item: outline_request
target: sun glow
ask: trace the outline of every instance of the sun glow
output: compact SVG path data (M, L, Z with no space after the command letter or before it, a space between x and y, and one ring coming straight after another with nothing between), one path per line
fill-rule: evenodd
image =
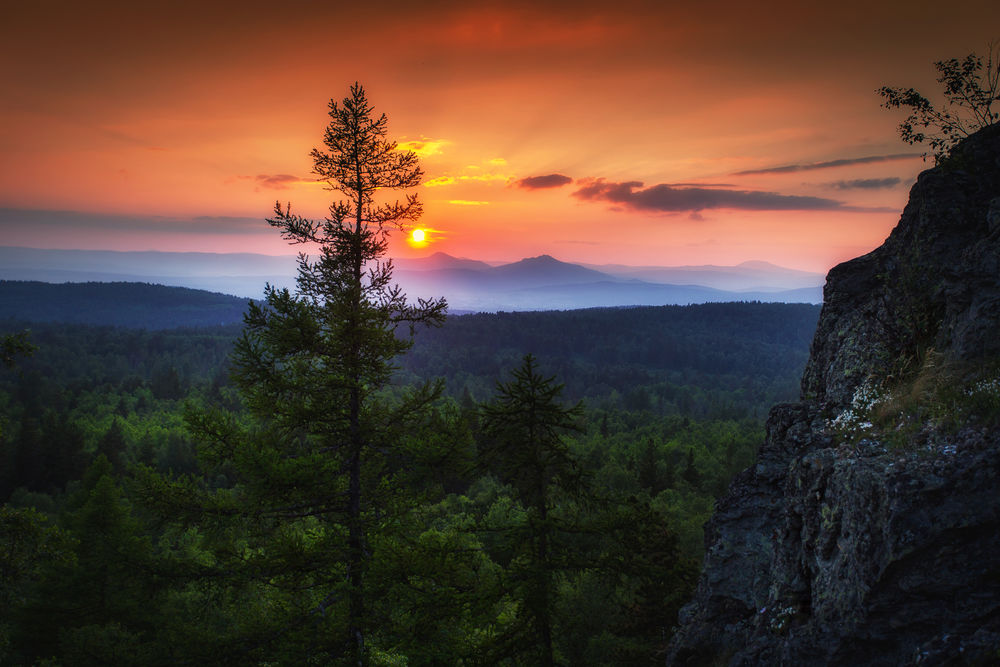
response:
M421 228L414 228L407 239L407 243L413 248L422 248L427 246L430 240L428 237L428 230Z

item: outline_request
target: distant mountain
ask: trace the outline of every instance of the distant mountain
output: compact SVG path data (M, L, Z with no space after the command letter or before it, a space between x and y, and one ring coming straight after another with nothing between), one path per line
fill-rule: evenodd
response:
M495 267L492 272L511 287L529 287L592 283L614 279L607 274L578 265L560 261L548 255L534 257Z
M472 259L457 258L442 252L437 252L429 256L420 258L401 258L392 260L396 269L410 271L450 270L451 269L474 270L488 270L494 267L486 262Z
M546 254L496 266L481 261L436 253L423 258L394 260L396 279L410 296L445 296L453 310L474 311L561 309L626 305L660 305L726 301L821 302L822 276L759 262L748 262L735 266L635 267L620 265L587 266L564 262ZM0 279L57 282L148 282L260 298L265 284L294 288L295 256L269 256L245 253L237 254L52 250L0 247Z
M694 284L734 291L772 291L822 286L825 281L825 275L781 267L764 261L749 261L733 266L717 266L713 265L666 267L638 267L614 264L608 265L583 265L620 278L629 278L658 283L679 284Z
M815 282L809 279L812 274L766 265L731 267L702 267L700 272L686 271L686 266L671 274L671 268L611 266L608 272L560 261L547 254L500 266L478 266L474 269L461 268L421 271L397 271L396 278L409 294L423 296L445 295L452 307L473 311L520 310L558 310L610 306L655 305L684 305L694 303L744 301L818 303L822 302L822 276ZM630 275L623 269L630 269L636 274L647 273L655 279L658 271L686 279L676 284L641 279L636 275ZM776 278L774 283L762 283L754 289L752 280L771 274L779 277L783 271L795 275L797 280ZM742 289L723 289L704 284L709 282L737 285Z
M0 279L54 282L143 282L191 288L255 298L262 297L264 284L268 282L280 287L293 287L296 268L295 255L275 256L247 253L204 253L188 252L59 250L12 247L0 247Z
M227 295L185 288L142 283L102 282L56 284L33 281L0 281L0 320L16 320L34 322L62 322L152 329L170 329L184 327L201 327L237 324L241 322L250 300Z

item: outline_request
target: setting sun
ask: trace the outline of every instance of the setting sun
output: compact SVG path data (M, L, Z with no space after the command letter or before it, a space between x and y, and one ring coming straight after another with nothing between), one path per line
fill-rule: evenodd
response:
M409 246L414 249L421 249L426 247L431 241L429 231L427 228L414 228L406 238L406 241Z

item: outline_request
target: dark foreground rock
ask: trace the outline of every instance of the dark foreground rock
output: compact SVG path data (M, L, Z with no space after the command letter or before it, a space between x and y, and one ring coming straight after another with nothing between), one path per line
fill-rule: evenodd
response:
M944 363L977 365L1000 356L1000 126L993 126L964 142L947 164L921 173L897 227L878 250L831 269L825 290L825 302L803 381L802 402L774 407L756 465L737 476L706 528L706 558L695 598L682 612L667 664L686 665L925 665L1000 664L1000 432L974 423L946 428L930 421L903 446L878 435L848 438L830 423L854 405L867 385L887 386L912 371L912 364L932 353Z

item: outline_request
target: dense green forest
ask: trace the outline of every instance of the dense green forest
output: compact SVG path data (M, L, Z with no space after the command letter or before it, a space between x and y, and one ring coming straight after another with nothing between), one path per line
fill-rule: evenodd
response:
M566 385L556 402L569 408L582 398L582 410L560 440L586 484L560 501L569 522L559 554L558 596L553 612L557 654L565 664L650 664L669 633L677 609L690 592L702 548L701 526L733 474L751 463L769 405L794 398L819 308L813 306L752 303L553 312L483 314L452 317L440 328L419 331L412 351L399 357L389 392L397 395L422 381L444 378L444 394L435 402L436 435L450 455L407 483L422 486L420 520L402 537L436 586L395 590L390 595L411 607L386 611L383 664L437 664L518 661L516 651L503 658L502 630L512 633L515 580L531 565L517 556L519 501L514 485L476 460L488 446L480 406L497 398L497 381L507 382L529 352L537 357L537 372ZM246 408L230 380L230 356L241 327L153 330L8 320L4 332L29 331L34 354L15 357L15 367L0 374L0 496L3 500L3 663L30 664L52 657L66 664L86 664L85 654L112 656L121 664L192 662L215 650L231 651L250 632L248 599L222 598L196 566L209 560L208 531L163 517L148 489L136 481L146 473L196 480L207 487L231 488L230 471L209 466L191 418L199 409L223 409L246 420ZM379 573L388 587L405 587L398 562ZM211 600L218 604L210 620L190 610ZM277 655L275 646L244 647L250 656Z
M799 375L806 359L819 308L806 304L727 303L699 305L511 313L485 313L452 318L444 328L418 330L415 349L399 360L404 370L414 378L443 377L452 395L468 392L481 401L493 391L493 382L528 353L536 354L566 386L567 400L584 400L589 406L714 419L761 418L774 403L797 395Z
M152 330L239 324L250 300L229 295L187 288L132 282L100 283L96 282L55 284L36 281L22 281L0 280L0 321L15 318L39 322L56 322L139 327Z

